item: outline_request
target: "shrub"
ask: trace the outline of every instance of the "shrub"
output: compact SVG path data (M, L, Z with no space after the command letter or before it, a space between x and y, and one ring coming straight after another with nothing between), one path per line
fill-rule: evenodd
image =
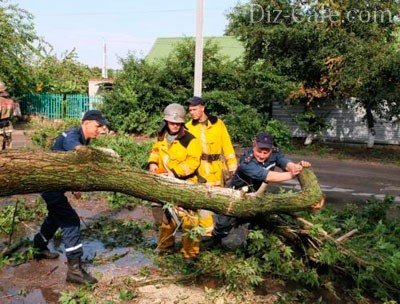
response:
M34 130L31 136L31 140L34 145L46 149L50 149L54 141L61 132L80 125L80 119L72 119L54 120L54 121L41 117L37 116L32 118L29 124L29 127Z
M113 149L116 152L122 157L123 162L135 167L144 168L146 167L152 144L150 141L137 143L130 135L126 134L115 134L117 135L102 136L92 141L92 146L99 146Z
M154 134L161 119L161 114L164 108L171 102L184 103L193 93L194 55L194 40L188 39L177 45L173 52L166 58L156 62L150 62L130 56L123 61L123 69L118 77L113 91L107 95L102 109L111 122L111 126L115 129L129 133ZM236 64L219 54L217 45L211 42L206 44L204 48L204 74L203 83L205 88L204 93L204 98L211 101L207 107L213 114L222 115L230 111L232 102L239 99L240 93L237 89L239 82L236 71Z
M322 135L322 132L331 128L331 126L327 121L327 117L329 114L329 112L324 114L325 115L317 115L314 110L309 110L304 113L300 113L295 115L295 120L299 127L305 131L305 132L317 135Z
M273 135L275 144L278 147L287 151L289 151L293 150L293 148L291 132L290 128L285 124L275 119L270 119L272 120L269 120L265 129L265 131L272 135Z
M223 119L227 126L232 140L235 142L245 146L250 145L252 140L257 133L264 128L266 118L259 114L255 109L250 106L242 104L238 102L238 103L230 105L230 112L222 116L222 120Z

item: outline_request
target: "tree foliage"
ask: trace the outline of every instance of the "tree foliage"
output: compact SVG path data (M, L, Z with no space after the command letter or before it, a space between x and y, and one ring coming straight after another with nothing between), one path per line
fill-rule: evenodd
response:
M343 76L339 82L339 92L340 96L348 97L354 97L355 105L366 109L366 117L369 128L374 127L376 117L385 119L389 121L400 116L400 72L398 67L400 66L400 53L398 44L364 43L358 45L348 57L347 62L343 69Z
M74 93L87 93L88 79L91 77L101 77L101 72L99 68L91 68L78 62L76 50L67 51L61 55L60 60L52 51L52 47L38 36L35 30L33 15L21 8L17 5L11 4L4 0L0 0L0 39L1 43L0 52L0 80L6 83L13 95L20 96L29 92Z
M399 2L394 0L382 1L373 0L363 1L292 1L252 0L245 4L239 4L228 14L229 22L227 33L237 36L244 44L246 51L245 57L247 65L251 66L263 60L272 66L277 72L295 85L286 98L288 101L301 102L308 113L323 102L329 102L346 97L355 97L366 110L375 110L380 117L390 117L398 108L398 103L394 100L399 88L398 67L398 45L395 39L395 35L398 28ZM386 89L385 83L390 84Z
M132 55L122 60L123 70L118 76L114 90L107 96L103 106L104 113L109 117L113 127L126 132L143 133L153 134L157 129L165 106L172 102L184 103L193 93L194 57L195 44L194 40L189 38L178 44L168 57L155 62L139 59ZM257 132L264 129L269 119L268 110L263 104L269 105L271 101L281 99L289 91L284 78L276 75L272 68L266 73L262 72L265 67L262 63L247 70L241 60L232 61L220 54L219 47L216 43L209 41L204 48L203 87L203 97L207 102L207 110L209 114L220 116L226 123L232 138L236 142L248 144ZM283 128L289 137L290 130Z
M108 97L104 105L104 111L108 113L114 126L125 131L141 133L146 132L154 132L164 107L169 103L176 102L183 103L193 95L194 52L195 46L194 41L189 39L177 45L173 52L166 58L156 62L149 62L130 55L122 61L123 68L117 79L115 88ZM213 113L223 114L230 110L227 104L234 99L238 99L235 91L239 86L239 79L232 63L226 58L219 54L217 44L207 43L204 49L204 65L203 72L204 98L210 101L208 109Z
M77 60L78 56L75 50L71 51L66 51L59 60L56 55L50 54L46 56L38 58L34 65L33 71L35 84L35 91L38 92L59 93L63 94L80 93L87 93L88 85L88 80L92 77L101 77L101 71L95 68L91 69L86 65L82 64Z
M42 50L42 41L37 35L34 28L33 17L29 12L18 7L18 5L9 4L8 1L0 0L0 39L1 43L0 52L0 79L7 84L11 92L18 95L26 91L31 85L31 79L30 77L32 72L30 63L36 56L40 55Z

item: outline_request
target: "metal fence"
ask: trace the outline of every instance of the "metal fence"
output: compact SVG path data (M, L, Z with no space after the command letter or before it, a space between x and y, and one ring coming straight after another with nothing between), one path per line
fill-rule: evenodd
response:
M20 104L22 115L40 115L45 116L50 119L73 118L81 118L86 111L90 109L97 109L103 100L102 96L92 96L81 94L51 94L43 93L41 94L28 94L24 95L20 102Z

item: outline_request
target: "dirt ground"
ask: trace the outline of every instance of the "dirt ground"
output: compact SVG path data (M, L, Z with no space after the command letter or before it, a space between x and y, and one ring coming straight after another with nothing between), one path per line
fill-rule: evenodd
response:
M85 268L100 281L91 292L100 304L109 301L113 303L158 303L162 304L177 303L199 304L204 303L272 303L277 299L276 295L267 293L260 296L252 296L246 300L238 300L225 294L216 294L211 288L218 288L218 283L213 281L197 282L191 282L183 284L176 284L173 277L164 277L152 258L146 254L146 251L136 250L130 247L120 247L108 250L101 241L84 239L84 261L92 261L95 257L105 261L99 264L87 263ZM30 260L19 265L7 265L0 270L0 303L25 303L29 304L44 303L59 303L60 296L68 292L78 291L79 286L65 282L67 268L65 254L63 246L57 247L52 241L49 246L53 250L60 252L60 258L55 260ZM150 208L139 206L132 210L123 209L119 211L111 211L103 195L98 193L84 195L83 199L76 200L72 195L68 195L71 203L76 209L82 220L81 224L83 229L93 221L104 216L117 220L126 221L148 220L153 221ZM19 226L19 231L14 237L15 241L19 236L25 235L31 239L40 226L40 221L35 222L25 222ZM120 293L133 288L135 294L131 300L121 300ZM14 197L1 199L0 205L13 204L19 195ZM153 229L146 237L152 242L156 242L156 233ZM37 195L23 195L26 201L35 201ZM116 259L110 259L114 256L120 256ZM4 244L4 237L0 242ZM134 287L137 285L145 285L140 287Z

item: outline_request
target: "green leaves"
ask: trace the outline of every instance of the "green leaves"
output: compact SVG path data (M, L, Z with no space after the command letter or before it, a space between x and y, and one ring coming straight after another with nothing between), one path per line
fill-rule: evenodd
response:
M52 53L35 59L31 78L34 83L29 91L64 94L83 93L87 93L88 81L91 77L100 77L99 70L95 69L91 69L87 66L78 62L78 55L74 48L72 51L65 51L59 58Z
M253 286L257 286L262 280L262 275L261 268L256 258L252 257L248 258L238 257L228 253L222 254L214 254L207 252L205 252L200 255L199 265L202 265L197 269L204 275L216 277L222 279L227 286L228 290L238 293L244 291L246 291Z
M130 135L122 133L122 134L106 136L102 136L92 141L91 144L94 146L109 148L113 149L116 152L121 156L123 162L135 167L139 167L145 169L152 144L153 143L149 141L137 142Z
M291 131L288 126L278 120L274 119L272 119L267 122L266 128L265 126L265 131L270 134L274 137L274 141L276 146L286 151L289 151L293 149L293 146L291 140L292 136L291 135Z
M41 219L47 212L45 204L39 196L34 202L26 202L24 198L15 198L11 201L15 201L15 203L4 206L0 211L0 228L1 226L0 234L9 234L12 228L11 226L13 217L17 204L18 204L16 216L14 220L14 232L18 229L18 224L24 221L29 221Z
M361 1L292 1L253 0L249 3L237 5L228 15L229 22L227 33L236 36L244 43L246 63L250 74L260 60L282 80L281 84L291 89L278 100L300 103L306 108L303 117L297 117L297 121L304 130L314 133L319 133L329 127L325 122L325 117L318 117L313 110L323 102L327 103L339 102L354 97L356 102L351 107L361 106L378 117L390 120L400 115L399 97L400 91L400 76L398 67L400 63L400 54L398 50L398 23L400 3L394 0L384 1L373 0ZM264 94L265 98L257 98L258 101L275 100L274 96L266 95L267 87L254 90ZM369 126L374 126L374 119L371 115L367 117ZM262 80L262 74L258 74L258 78ZM264 76L269 74L265 68ZM252 88L259 88L256 83Z
M343 245L349 253L345 255L338 248L329 242L325 242L317 256L318 261L323 264L341 267L351 274L352 279L356 282L358 289L374 293L377 298L384 299L393 299L398 297L400 288L400 232L398 219L388 219L386 216L389 208L393 202L393 198L388 196L382 201L376 199L372 199L367 202L365 206L357 209L354 205L349 205L343 212L337 212L337 217L324 217L325 210L317 217L313 217L313 221L318 223L326 229L330 226L328 233L331 233L330 229L339 229L344 232L357 228L359 232L351 238L347 239Z
M113 128L126 132L154 135L161 120L161 114L165 106L172 102L184 103L193 93L194 55L195 44L193 39L188 39L178 44L167 58L155 62L142 60L131 55L122 61L123 65L123 70L118 76L114 90L107 95L102 109L111 122ZM218 45L209 40L205 45L204 50L203 83L203 96L207 103L207 110L210 114L219 116L225 121L233 141L245 145L249 144L256 133L263 129L267 122L272 101L281 100L285 98L293 86L285 77L277 76L276 71L271 67L261 61L250 67L246 67L242 61L238 60L232 61L220 54ZM281 146L287 146L286 142Z
M7 84L11 93L18 95L24 93L32 83L29 76L31 71L30 64L34 57L41 54L41 48L36 46L38 44L40 45L42 41L37 35L34 29L33 18L31 14L15 5L9 4L6 2L0 1L0 39L1 43L0 52L0 79Z

